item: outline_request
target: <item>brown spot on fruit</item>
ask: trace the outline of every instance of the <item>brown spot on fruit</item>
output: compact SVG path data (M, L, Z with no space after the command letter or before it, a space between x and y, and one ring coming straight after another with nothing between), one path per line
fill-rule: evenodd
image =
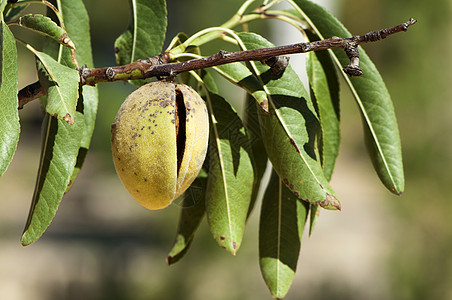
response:
M116 169L121 181L134 198L142 205L149 209L160 209L167 206L187 189L196 177L203 163L207 149L209 119L204 101L190 87L172 82L152 82L141 87L135 91L126 99L117 114L112 131L112 149ZM187 102L191 102L190 115L186 108ZM190 123L186 122L190 116Z

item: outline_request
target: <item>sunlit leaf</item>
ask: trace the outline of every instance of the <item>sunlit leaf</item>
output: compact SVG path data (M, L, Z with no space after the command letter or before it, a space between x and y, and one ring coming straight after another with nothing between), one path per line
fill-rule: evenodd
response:
M74 124L73 116L75 112L78 97L79 83L79 75L78 71L65 66L57 62L57 61L47 54L36 50L29 45L26 46L35 54L39 61L38 66L40 82L43 87L47 90L47 98L46 109L47 113L60 119L64 120L70 124Z
M56 41L61 44L69 47L73 49L76 48L74 44L68 36L66 31L61 27L59 26L48 17L38 14L28 14L19 18L18 23L21 26L37 32L43 35L48 36Z
M261 181L263 177L267 164L268 159L262 139L260 129L260 125L258 119L258 110L256 106L258 104L263 110L268 110L268 101L266 92L263 89L261 84L251 71L244 65L240 63L232 63L230 64L222 65L215 68L216 71L231 82L247 91L247 95L245 103L244 114L244 124L247 130L250 141L252 157L252 161L255 175L251 201L249 211L250 214L257 199ZM254 99L250 98L251 95Z
M18 86L17 63L17 53L14 36L2 20L0 23L0 177L5 172L15 153L19 137L20 129L18 110L18 101L17 96Z
M41 236L50 224L55 215L64 193L69 183L70 177L76 164L76 160L84 125L83 115L76 111L75 116L74 125L70 125L66 122L55 118L46 114L43 123L42 132L43 142L42 140L41 159L31 206L28 218L21 241L24 246L31 244Z
M274 298L281 299L285 296L289 289L293 280L296 271L302 236L307 218L309 209L309 203L298 199L294 195L282 182L277 174L273 170L270 182L264 196L261 211L259 233L259 259L262 275Z
M269 158L274 168L281 178L286 186L290 188L297 197L329 209L340 209L340 204L335 194L324 175L316 149L316 144L320 131L320 127L313 104L300 79L289 65L282 76L278 77L272 73L269 67L257 62L254 67L268 96L269 102L269 114L259 110L259 117L264 144ZM252 49L274 46L259 35L249 33L240 33L239 35L247 49Z
M391 98L382 78L377 69L363 49L359 46L360 58L360 66L363 71L364 75L350 78L342 72L343 77L349 86L355 98L362 115L365 132L366 141L372 161L379 177L387 188L395 194L400 194L404 189L404 179L402 158L400 137L393 105ZM321 38L326 38L334 36L345 37L350 37L351 33L332 15L319 5L307 0L293 0L296 5L296 9L300 16L306 20L313 32ZM335 64L340 68L348 64L349 59L343 50L330 50Z
M166 1L162 0L129 0L130 8L130 23L128 29L115 41L116 55L116 60L119 65L129 64L140 59L151 57L160 53L164 42L167 22L166 17Z
M241 63L237 62L235 63L227 64L218 66L214 68L217 72L230 81L245 90L256 99L259 104L264 110L268 111L268 102L267 95L263 89L262 86L254 75L250 71L246 66Z
M89 68L94 68L90 35L89 17L82 0L61 0L59 9L64 20L66 30L76 46L75 54L78 61ZM86 86L85 84L82 88L77 110L83 114L85 124L80 145L80 149L77 158L77 163L70 181L69 189L74 182L82 166L90 145L91 138L94 130L98 104L98 90L96 86ZM67 49L62 48L64 61L67 64L71 62L71 52ZM75 66L67 65L73 68Z
M249 145L249 140L242 122L233 109L220 95L209 93L207 102L211 116L211 133L209 145L209 165L210 165L206 199L206 208L207 218L211 232L218 244L234 255L240 247L250 202L254 176Z

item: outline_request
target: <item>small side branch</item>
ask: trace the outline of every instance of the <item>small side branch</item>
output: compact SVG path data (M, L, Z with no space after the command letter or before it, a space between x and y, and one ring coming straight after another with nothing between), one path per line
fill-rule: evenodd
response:
M122 81L144 79L152 77L173 77L181 73L235 62L250 61L260 61L269 65L275 73L282 74L287 63L287 58L280 59L275 63L275 58L285 55L330 49L344 49L351 62L343 68L344 72L350 76L361 76L363 73L359 66L359 52L357 48L359 44L378 41L398 32L407 31L408 27L418 22L412 18L407 22L393 27L367 33L363 35L354 36L350 38L345 38L333 37L319 41L280 46L268 48L264 48L233 52L229 52L222 50L215 54L208 57L181 62L170 63L170 53L165 53L146 59L137 61L133 63L121 66L98 68L89 68L83 67L79 69L81 85L94 85L101 82ZM45 95L45 92L40 85L38 81L19 91L19 108L33 99Z

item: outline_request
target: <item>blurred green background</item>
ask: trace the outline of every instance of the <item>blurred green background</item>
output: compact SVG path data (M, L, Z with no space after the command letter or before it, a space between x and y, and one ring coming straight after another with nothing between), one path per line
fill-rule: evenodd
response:
M396 25L412 17L420 21L407 32L364 47L381 72L393 99L401 132L406 178L406 192L399 198L385 190L374 173L362 141L361 121L354 101L346 87L342 87L342 146L332 184L342 200L344 210L340 213L323 211L313 236L304 238L297 274L286 299L452 299L452 203L448 194L452 191L450 172L452 168L452 139L449 131L452 127L452 85L449 73L452 68L452 4L450 0L421 1L383 0L375 1L342 0L338 1L323 1L354 34ZM235 258L218 247L211 237L204 221L186 257L175 266L167 267L165 258L172 245L180 207L175 204L162 211L150 212L139 206L127 193L116 176L110 155L110 125L122 101L133 88L125 83L99 84L100 98L99 111L91 149L84 167L71 192L64 197L57 215L48 230L38 242L25 248L20 245L20 237L28 212L39 162L41 113L38 103L30 103L20 113L22 124L21 140L12 164L0 182L0 294L2 299L248 299L271 299L259 272L257 240L258 211L254 212L248 224L241 249ZM84 1L90 14L95 63L97 67L114 65L113 43L128 25L128 4L125 0ZM206 27L219 25L233 14L242 1L195 0L191 1L169 0L168 39L180 31L190 34ZM274 21L266 25L261 22L250 29L258 29L273 42L298 42L299 34L280 36L289 29ZM36 80L33 57L20 46L20 88ZM238 99L244 94L227 84L228 97ZM296 63L305 58L300 55L291 59Z

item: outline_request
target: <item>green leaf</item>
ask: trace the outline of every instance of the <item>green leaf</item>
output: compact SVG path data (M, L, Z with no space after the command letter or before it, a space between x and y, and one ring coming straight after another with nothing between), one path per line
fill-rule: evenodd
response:
M89 17L82 0L62 0L59 9L64 19L65 27L69 35L76 46L75 54L78 61L90 68L94 67L93 60L90 36ZM91 139L94 129L98 105L98 90L96 86L83 86L77 109L79 112L83 113L85 125L81 141L80 148L77 159L77 163L70 181L73 184L82 166L90 145ZM71 56L71 52L68 48L63 48L63 53L64 61L70 67L76 67L71 65L72 63Z
M213 68L222 76L234 84L244 89L247 93L246 102L244 112L244 124L247 130L250 141L252 157L252 161L254 170L254 183L252 193L251 202L249 207L248 216L250 215L256 203L261 181L263 177L267 164L268 159L262 139L259 125L257 104L266 111L268 111L268 102L267 95L259 81L247 67L241 63L232 63ZM253 96L254 100L251 100L249 96Z
M310 223L309 232L309 236L311 236L315 228L320 215L320 210L318 205L315 205L311 204L310 209Z
M17 51L14 37L3 21L0 24L0 177L5 172L11 161L16 150L19 138L20 128L18 110L18 100L17 96L18 88L17 61Z
M64 29L59 26L48 17L38 14L28 14L19 18L18 23L21 26L50 37L59 43L75 50L75 46L71 39L68 37L67 33Z
M273 170L270 182L264 196L261 211L259 231L259 259L262 275L274 298L281 299L287 294L293 280L296 270L299 255L301 247L302 236L309 211L309 203L299 200L282 182L277 174Z
M250 71L247 67L242 64L243 63L236 62L215 67L214 69L221 75L234 84L242 88L254 98L265 111L268 111L268 102L267 95L262 88L262 86L254 75Z
M264 144L269 158L278 174L297 197L328 209L340 209L340 204L335 194L324 175L316 149L317 140L320 130L319 122L310 98L297 74L288 66L281 78L273 74L268 66L258 63L254 63L255 71L258 75L268 96L269 102L269 114L259 110L259 117ZM269 42L256 34L247 33L238 33L247 49L251 49L274 46Z
M231 106L221 97L213 93L209 93L207 102L211 116L211 134L209 148L209 176L206 197L206 210L208 223L212 234L218 244L234 255L240 247L250 202L254 176L248 137L241 120Z
M69 183L70 177L73 171L80 143L81 135L84 125L83 115L76 111L75 116L74 125L70 125L63 121L46 114L43 122L42 133L43 140L41 154L41 159L31 207L21 242L25 246L30 244L37 240L44 232L50 224L55 215L64 193Z
M167 257L167 261L168 265L176 264L186 253L191 244L195 233L205 215L205 195L207 183L207 173L203 172L198 176L188 190L184 193L183 198L176 237L175 241L171 250Z
M165 37L167 22L166 18L167 14L166 7L166 1L162 0L129 0L131 19L128 29L115 41L116 56L116 60L119 65L129 64L138 60L154 56L161 52Z
M322 51L308 53L307 65L307 71L312 98L316 105L316 109L320 121L322 134L319 143L319 150L324 174L328 181L331 180L337 156L338 156L340 142L339 101L339 88L337 76L334 65L327 52Z
M63 195L69 188L80 170L88 149L94 126L97 108L97 89L93 87L84 87L77 105L75 124L70 126L47 115L43 122L41 163L29 216L22 240L23 245L28 245L39 238L49 225L54 216ZM58 7L64 19L68 33L72 38L77 48L75 53L78 60L91 67L93 66L89 33L89 21L88 16L81 0L61 0ZM67 47L62 47L61 62L69 67L74 68L71 52ZM59 45L52 40L47 39L43 49L49 54L57 56Z
M12 8L6 12L5 18L5 22L8 23L13 19L20 15L21 12L29 6L29 5L30 4L26 3L25 4L18 6ZM23 2L25 1L18 0L17 3Z
M401 194L404 189L404 179L401 146L397 122L392 101L382 78L377 69L363 49L359 46L360 58L360 66L365 75L351 78L342 73L354 96L361 112L365 131L366 141L372 161L379 177L387 188L395 194ZM322 38L327 38L332 36L347 37L351 36L350 32L333 16L323 8L318 5L306 0L293 0L299 13L308 23L316 35ZM331 50L331 54L336 65L340 68L348 64L349 59L343 50Z
M0 7L1 21L3 21L3 13L8 1L6 0L0 0Z
M247 130L250 142L251 148L251 156L254 172L254 181L252 193L251 201L248 213L248 217L250 215L257 201L257 197L261 186L261 182L263 178L266 168L267 168L268 158L262 138L260 128L258 117L258 105L255 100L251 98L250 94L247 94L246 101L245 100L244 124Z
M29 45L26 47L33 52L39 60L38 67L38 73L41 85L47 90L47 95L46 112L73 125L73 116L75 112L78 97L79 81L79 75L78 71L65 66L59 63L46 53L38 51Z

